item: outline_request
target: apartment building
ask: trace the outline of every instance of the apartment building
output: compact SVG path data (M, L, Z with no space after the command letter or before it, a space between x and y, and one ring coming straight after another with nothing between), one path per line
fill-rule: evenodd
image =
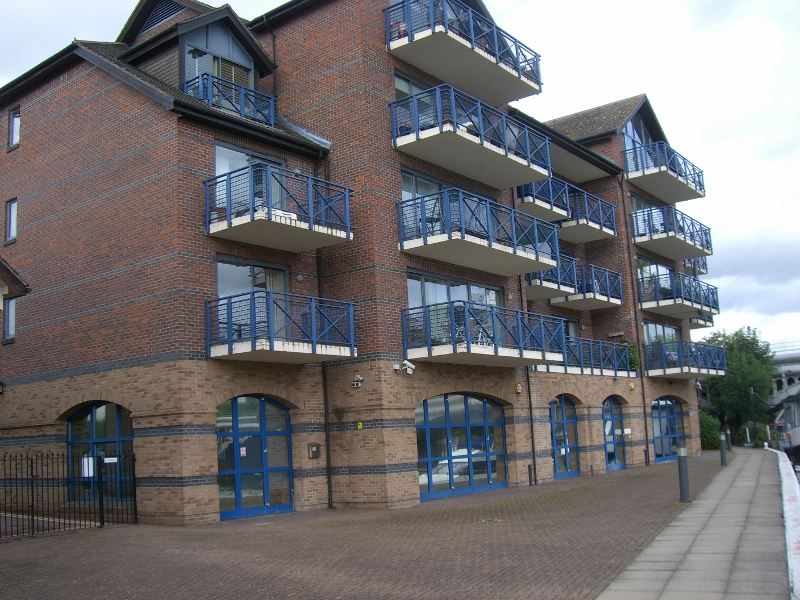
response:
M3 339L0 351L0 452L68 452L70 486L93 485L87 459L136 453L135 493L140 519L160 523L204 522L283 511L335 507L406 507L431 499L600 473L672 459L680 442L699 452L695 378L725 373L724 350L689 342L690 328L707 325L719 309L716 290L698 278L712 249L709 230L675 208L676 203L705 196L703 173L671 148L645 95L542 123L508 104L543 91L539 55L496 25L481 0L404 0L390 5L369 0L294 0L247 23L227 5L217 9L192 0L141 0L114 42L77 41L0 90L8 147L1 155Z

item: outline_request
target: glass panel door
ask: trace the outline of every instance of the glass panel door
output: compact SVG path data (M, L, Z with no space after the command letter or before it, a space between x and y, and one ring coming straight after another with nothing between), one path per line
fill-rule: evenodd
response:
M603 422L604 444L606 459L607 471L612 471L622 469L626 466L624 431L624 424L621 403L615 398L609 398L604 401L602 411Z

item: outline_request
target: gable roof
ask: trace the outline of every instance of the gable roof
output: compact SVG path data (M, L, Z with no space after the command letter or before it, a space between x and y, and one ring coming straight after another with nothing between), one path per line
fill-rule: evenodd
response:
M546 125L562 133L573 140L584 142L598 139L621 133L624 127L637 112L641 112L652 134L660 139L666 140L665 136L646 95L642 94L546 121Z
M30 292L30 288L16 271L0 256L0 283L4 284L7 290L1 298L8 299L17 298Z
M140 32L143 26L154 9L160 0L140 0L132 12L119 34L116 41L124 43L131 43ZM190 9L202 14L212 11L214 7L195 0L172 0L174 3Z

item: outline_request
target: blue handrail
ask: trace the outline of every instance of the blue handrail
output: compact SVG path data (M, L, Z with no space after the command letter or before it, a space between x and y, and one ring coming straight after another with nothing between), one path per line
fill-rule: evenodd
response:
M573 290L577 290L578 286L577 280L576 260L572 257L563 254L558 256L558 266L552 269L526 274L528 285L535 285L539 282L543 281L555 284L561 287L571 288Z
M616 235L617 231L616 220L616 213L614 205L596 196L568 183L559 181L559 183L564 185L569 198L570 215L567 221L583 221L600 226L611 231Z
M477 48L490 55L498 64L502 64L517 72L519 77L523 77L541 86L540 55L497 26L490 20L457 0L405 0L390 6L384 10L387 49L394 40L408 38L409 43L414 41L416 34L428 31L434 32L438 28L463 38L473 49Z
M703 171L674 150L666 142L660 141L645 145L634 142L634 147L624 151L625 168L627 173L642 171L653 168L665 168L694 186L700 192L705 193Z
M528 184L517 187L517 197L523 200L526 197L533 197L549 205L551 209L557 208L567 212L568 215L570 211L569 201L568 184L556 178L551 177L541 181Z
M686 342L659 342L645 346L645 367L647 371L677 368L691 368L721 370L726 370L726 352L724 348L700 343Z
M275 127L275 98L252 89L235 83L229 80L205 73L185 82L184 89L185 93L205 102L210 106L234 112L242 117L260 122L271 127Z
M455 354L463 344L467 353L478 347L482 350L489 348L497 355L501 348L515 350L521 357L525 351L564 353L564 319L466 301L452 301L401 310L403 333L404 355L408 355L408 349L426 348L428 356L432 356L434 346L451 345Z
M667 233L673 233L683 236L692 244L700 247L707 251L712 252L711 234L709 228L692 218L671 206L659 206L633 212L631 216L634 237L651 236Z
M567 337L566 340L564 365L571 367L577 367L584 371L592 372L596 369L605 371L624 372L631 372L629 346L622 344L582 338Z
M545 222L488 199L457 188L446 188L434 194L398 202L397 209L401 249L405 249L405 242L421 238L426 245L430 236L446 235L450 239L471 236L487 240L489 247L499 244L513 248L515 254L520 249L535 255L537 260L541 257L555 261L559 253L557 229L553 224Z
M318 345L350 347L350 356L355 356L354 303L301 295L269 291L255 291L247 293L206 301L207 350L210 356L210 347L224 344L228 346L228 353L233 353L234 344L249 342L252 351L257 350L260 341L267 341L270 350L274 350L276 341L308 343L312 345L312 352L316 352Z
M448 85L440 85L391 103L391 110L393 142L396 147L399 138L413 134L418 141L425 132L438 129L441 134L447 128L475 137L481 145L490 145L503 152L506 156L513 155L527 162L529 166L536 165L551 172L549 138L500 111L485 104L475 98Z
M289 170L264 162L255 162L243 168L205 180L206 225L209 232L212 224L224 222L230 227L234 218L248 215L251 220L262 213L271 221L277 210L283 215L289 213L312 228L318 226L346 231L346 239L351 239L350 200L351 192L348 188L312 176Z
M587 294L591 293L611 299L612 298L622 300L623 295L622 290L622 281L620 273L594 265L583 265L577 268L578 290L579 293Z
M718 289L714 286L695 278L681 273L671 272L658 276L647 276L639 278L638 287L639 302L644 302L674 300L688 301L714 311L719 311Z
M688 258L683 261L684 268L690 269L692 276L696 278L700 275L707 274L708 272L708 264L706 256Z

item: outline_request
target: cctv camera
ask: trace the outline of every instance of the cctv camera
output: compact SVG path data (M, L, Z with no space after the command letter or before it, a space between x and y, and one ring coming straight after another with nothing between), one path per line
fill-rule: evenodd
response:
M359 383L364 382L364 377L363 377L360 375L356 375L354 378L354 382L358 382Z
M405 369L413 372L416 367L414 364L407 360L404 360L402 364Z

